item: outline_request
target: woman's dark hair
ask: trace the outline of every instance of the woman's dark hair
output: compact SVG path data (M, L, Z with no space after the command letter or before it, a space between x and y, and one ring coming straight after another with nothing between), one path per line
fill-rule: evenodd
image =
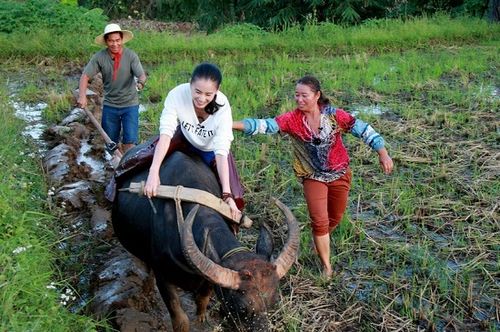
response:
M199 79L205 79L210 80L216 83L217 89L218 89L222 81L222 75L219 69L216 65L210 63L204 62L195 67L191 77L190 84ZM216 93L213 99L205 108L205 112L209 114L213 114L218 111L220 107L224 106L223 104L219 104L216 102L217 96Z
M319 91L320 92L320 96L318 100L318 104L323 106L327 105L331 102L330 101L322 92L319 80L313 76L309 75L306 75L298 80L297 83L298 84L306 85L310 87L313 92L315 93Z

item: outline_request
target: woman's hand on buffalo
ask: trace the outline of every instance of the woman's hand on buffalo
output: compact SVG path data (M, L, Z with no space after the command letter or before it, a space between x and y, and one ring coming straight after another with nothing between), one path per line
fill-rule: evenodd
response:
M144 188L144 195L145 195L149 198L156 196L159 188L160 182L159 174L150 171L145 185Z
M238 221L240 221L239 220L241 216L241 212L237 207L235 202L233 198L230 198L226 201L229 206L230 206L232 219Z

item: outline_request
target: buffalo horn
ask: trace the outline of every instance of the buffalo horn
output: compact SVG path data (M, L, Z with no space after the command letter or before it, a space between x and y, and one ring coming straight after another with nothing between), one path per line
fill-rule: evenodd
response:
M274 262L276 269L278 275L280 279L286 274L291 267L295 261L298 255L299 241L300 232L299 225L296 219L291 211L287 206L277 199L275 199L275 203L280 209L284 213L288 227L288 236L287 241L279 255Z
M241 280L237 272L219 265L212 261L201 252L195 242L192 231L192 224L199 207L197 204L189 213L184 224L183 231L182 244L184 255L189 262L206 278L212 282L224 288L238 290Z

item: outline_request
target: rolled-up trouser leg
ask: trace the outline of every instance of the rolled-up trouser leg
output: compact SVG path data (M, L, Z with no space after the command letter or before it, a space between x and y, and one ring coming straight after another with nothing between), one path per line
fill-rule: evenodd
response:
M327 234L333 230L340 222L346 209L351 181L351 172L349 168L345 174L337 180L327 183L315 180L305 179L303 183L304 193L311 220L312 231L314 235L319 236Z
M352 174L350 169L348 169L345 175L337 180L328 183L328 205L329 227L329 232L336 228L341 221L344 213L346 209L348 201L348 196L351 185Z
M326 183L310 179L305 179L303 183L304 194L311 220L312 233L317 236L328 234L329 228L329 223L327 202L328 196L328 187Z

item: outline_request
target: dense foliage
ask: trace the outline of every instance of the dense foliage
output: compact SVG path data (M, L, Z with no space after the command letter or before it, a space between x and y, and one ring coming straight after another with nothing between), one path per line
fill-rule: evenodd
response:
M0 32L12 33L13 32L28 32L43 29L49 29L56 33L73 32L78 32L82 33L92 31L101 30L107 20L102 10L98 8L90 10L70 4L72 1L64 1L61 3L55 0L29 0L27 1L0 1Z
M327 1L321 0L205 0L123 0L119 1L95 0L79 0L80 4L90 8L98 7L103 8L109 17L128 17L198 22L202 29L212 30L224 24L231 23L252 23L264 28L281 29L292 25L315 21L321 22L326 21L345 24L352 24L375 18L411 17L440 12L445 12L455 15L483 16L488 9L488 0L447 1L443 0L350 0L346 1L336 0Z

